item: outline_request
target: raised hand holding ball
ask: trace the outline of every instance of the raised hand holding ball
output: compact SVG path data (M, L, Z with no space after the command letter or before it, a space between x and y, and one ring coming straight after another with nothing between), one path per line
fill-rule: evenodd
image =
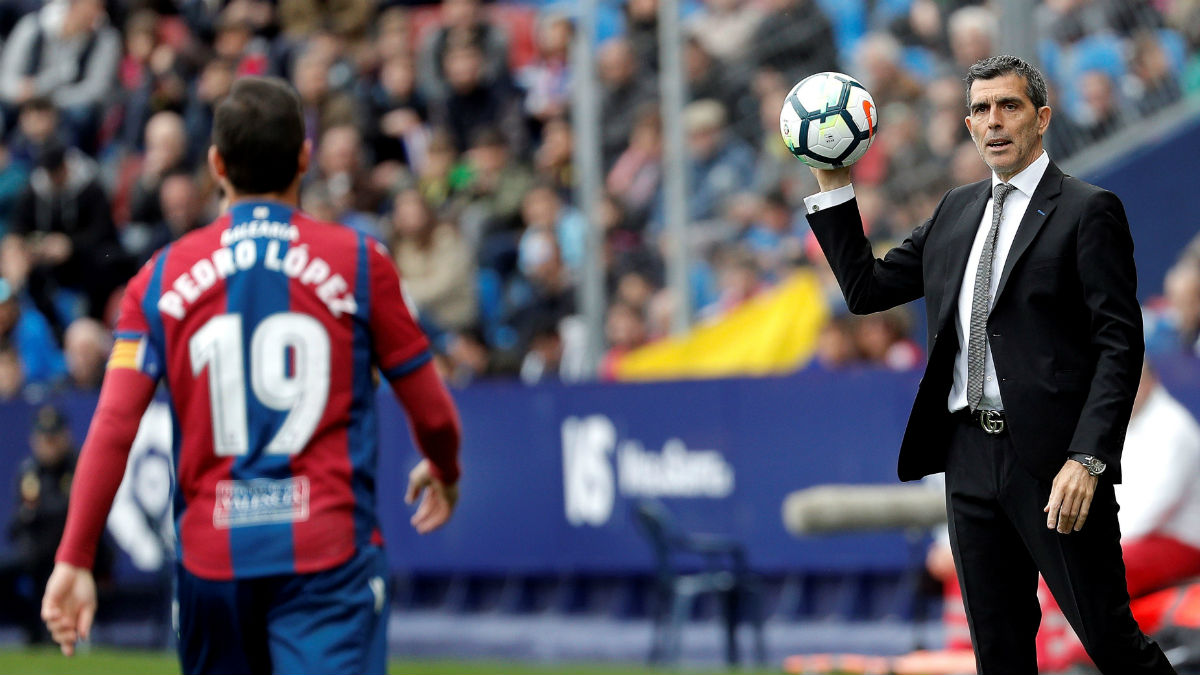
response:
M878 130L878 114L871 95L857 80L845 74L834 72L824 72L807 77L793 87L786 98L780 114L780 130L787 148L801 161L813 168L823 191L849 183L848 167L861 158L873 142Z

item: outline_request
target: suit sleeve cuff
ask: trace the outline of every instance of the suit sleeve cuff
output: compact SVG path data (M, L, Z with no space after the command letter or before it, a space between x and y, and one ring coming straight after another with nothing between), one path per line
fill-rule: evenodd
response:
M853 185L847 185L826 192L822 192L808 197L804 199L806 214L812 214L818 211L834 207L850 201L855 198Z

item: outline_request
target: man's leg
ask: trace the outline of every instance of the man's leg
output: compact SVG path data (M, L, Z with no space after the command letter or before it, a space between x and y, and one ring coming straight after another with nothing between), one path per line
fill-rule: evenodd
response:
M947 463L946 482L950 540L980 675L1037 675L1035 639L1041 613L1036 597L1037 571L1019 535L999 502L999 487L1008 463L1013 461L1011 447L1004 437L988 436L982 429L962 424L954 431Z
M183 673L188 675L202 673L268 673L271 669L264 615L260 580L240 581L211 581L194 576L177 563L178 647Z
M385 555L382 547L368 546L360 550L346 563L324 572L295 576L282 583L275 591L268 617L270 648L274 671L279 674L302 673L310 675L354 673L362 675L381 675L386 672L386 631L389 612L388 576Z
M1102 479L1099 483L1082 531L1063 535L1046 527L1046 515L1041 511L1049 499L1051 483L1033 477L1022 468L1016 466L1006 487L1011 518L1018 523L1023 537L1056 601L1095 664L1106 675L1164 675L1176 673L1156 643L1141 632L1130 611L1125 569L1122 559L1116 501L1111 483Z

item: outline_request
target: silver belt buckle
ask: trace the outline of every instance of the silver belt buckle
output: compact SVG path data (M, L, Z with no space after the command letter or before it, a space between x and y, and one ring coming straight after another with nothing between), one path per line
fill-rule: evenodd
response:
M1002 433L1005 428L1005 422L1000 411L992 410L979 410L981 427L987 434L996 435Z

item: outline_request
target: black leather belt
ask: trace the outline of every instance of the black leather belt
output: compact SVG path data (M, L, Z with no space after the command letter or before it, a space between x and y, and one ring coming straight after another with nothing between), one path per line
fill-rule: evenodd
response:
M953 413L954 417L972 426L977 426L987 433L993 435L997 435L1006 431L1006 419L1004 411L980 409L972 412L965 408Z

